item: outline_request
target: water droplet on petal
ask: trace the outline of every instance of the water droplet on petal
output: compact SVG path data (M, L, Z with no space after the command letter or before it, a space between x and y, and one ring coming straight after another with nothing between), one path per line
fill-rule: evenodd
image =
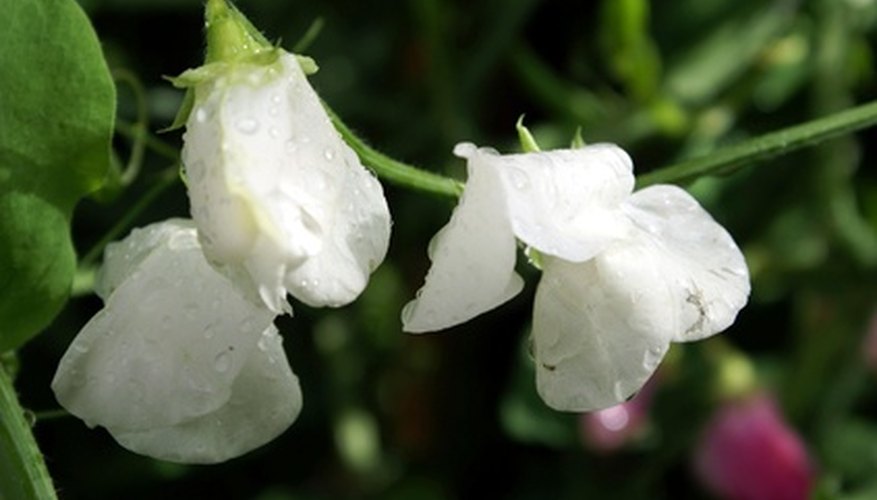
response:
M625 401L625 394L623 388L622 381L615 381L613 388L613 391L615 398L619 403Z
M215 358L214 363L214 367L216 371L220 373L224 373L228 371L231 367L232 361L232 353L229 351L221 351Z
M198 108L195 113L195 118L198 123L203 123L207 121L208 116L206 111L202 108Z
M643 360L643 364L646 369L651 371L655 369L662 359L664 354L662 349L658 347L652 347L645 352Z
M273 138L277 138L281 135L280 134L279 130L275 127L271 127L269 130L269 135Z
M513 167L510 171L512 182L515 188L522 190L529 188L529 180L527 174L521 170Z
M239 132L250 135L254 133L258 130L259 126L259 122L252 118L243 118L236 123L236 127Z
M326 148L323 153L325 159L329 161L333 160L335 155L334 151L330 148Z

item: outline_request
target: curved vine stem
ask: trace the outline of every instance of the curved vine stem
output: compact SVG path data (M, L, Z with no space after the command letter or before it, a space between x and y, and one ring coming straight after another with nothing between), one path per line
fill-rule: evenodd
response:
M117 69L112 72L115 82L128 85L134 96L136 106L137 122L131 126L134 133L131 135L132 143L130 156L124 170L121 174L120 181L123 186L129 185L135 180L141 169L145 152L147 132L149 128L149 116L146 98L146 91L141 82L133 72L123 69Z
M459 197L463 189L463 183L458 181L396 160L376 150L368 145L351 131L331 108L324 102L324 106L331 119L333 124L344 140L357 154L364 164L372 168L379 177L395 184L443 196L454 197Z
M871 102L824 117L770 133L688 160L639 176L637 180L638 188L660 183L686 183L706 175L726 174L752 163L761 161L818 143L827 139L856 131L877 124L877 102Z
M101 238L83 257L79 263L79 269L87 269L94 264L107 244L116 239L124 232L145 209L149 207L154 200L172 186L179 180L179 170L177 166L173 166L161 173L157 182L144 193L126 212Z
M32 434L25 412L19 404L11 378L4 367L0 363L0 497L4 500L51 500L56 498L54 487L42 456Z

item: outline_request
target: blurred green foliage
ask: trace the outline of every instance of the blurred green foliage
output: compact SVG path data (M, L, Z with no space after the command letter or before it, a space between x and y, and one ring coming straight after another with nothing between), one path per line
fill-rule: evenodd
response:
M717 339L682 347L664 363L647 433L615 454L598 454L583 445L576 416L551 412L537 398L527 351L528 324L537 272L520 263L529 285L516 300L446 333L415 337L402 334L398 314L420 285L428 265L426 243L448 218L452 204L443 198L387 187L395 227L389 256L359 301L340 310L313 310L297 304L295 317L279 321L293 368L300 377L306 405L298 421L279 439L245 457L214 467L172 465L135 456L73 418L39 421L34 429L63 498L251 498L264 500L334 498L696 498L706 496L691 473L691 451L703 423L717 405L716 342L728 344L754 361L761 384L775 393L819 466L819 498L870 498L877 487L877 366L868 366L862 351L869 318L877 309L877 188L875 131L824 143L721 178L705 178L687 186L744 248L753 276L754 294L735 325ZM579 126L585 142L613 141L630 151L640 173L876 98L874 52L877 45L877 3L873 0L609 0L589 2L518 0L297 1L241 0L237 5L269 36L291 49L317 18L323 27L306 51L322 68L311 79L320 94L357 133L388 155L461 178L463 165L449 153L456 141L468 140L509 152L516 149L515 121L522 112L542 148L565 147ZM144 86L149 130L159 130L172 122L183 95L160 78L199 65L203 55L201 4L195 0L81 0L95 26L112 69L132 72ZM96 297L75 298L46 332L22 349L18 385L24 406L37 410L57 408L48 386L55 366L70 340L100 305ZM148 151L138 178L125 190L80 204L73 219L74 242L83 254L159 181L172 159ZM131 222L141 224L188 213L184 189L179 183L162 194ZM120 86L118 118L123 125L139 121L137 98ZM131 155L131 141L120 135L115 146L121 158ZM179 148L179 132L161 135L162 140Z

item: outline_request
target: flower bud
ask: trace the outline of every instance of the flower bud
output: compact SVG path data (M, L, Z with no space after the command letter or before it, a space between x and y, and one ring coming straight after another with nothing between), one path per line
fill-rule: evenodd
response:
M341 306L354 300L366 286L370 274L384 258L389 242L390 216L380 183L365 169L354 152L343 142L304 73L314 69L313 61L290 54L268 43L238 11L222 0L208 2L208 63L175 79L176 84L194 89L194 103L187 121L182 154L192 212L204 251L210 262L276 313L290 310L286 300L287 292L311 306Z
M695 453L695 465L696 473L707 488L720 498L732 500L803 500L807 498L813 484L814 468L801 439L784 419L772 397L762 392L756 392L744 397L729 400L712 416L697 446Z

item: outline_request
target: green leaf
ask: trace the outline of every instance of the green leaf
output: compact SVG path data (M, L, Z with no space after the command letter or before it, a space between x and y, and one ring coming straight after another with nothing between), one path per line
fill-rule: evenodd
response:
M69 220L76 202L102 185L110 162L110 144L114 123L115 89L97 38L86 16L73 0L46 0L36 1L0 0L0 89L0 193L0 314L0 352L17 347L46 326L63 305L69 292L75 268L74 250L69 235Z

